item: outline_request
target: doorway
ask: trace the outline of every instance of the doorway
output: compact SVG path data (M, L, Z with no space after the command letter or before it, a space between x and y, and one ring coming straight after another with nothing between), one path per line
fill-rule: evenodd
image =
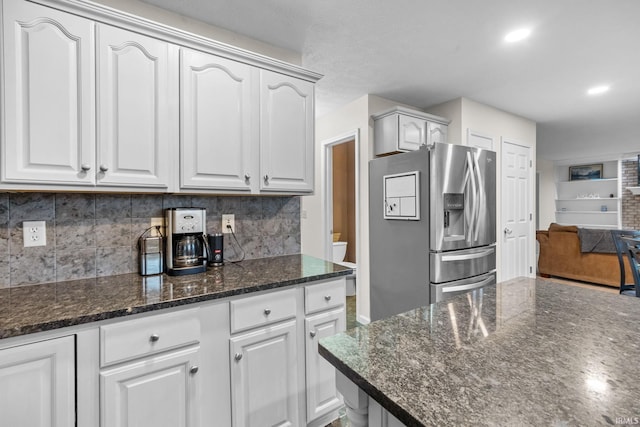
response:
M347 285L347 295L351 295L346 303L354 309L348 311L348 323L350 317L355 318L355 299L358 293L357 280L357 267L360 261L360 235L359 176L360 172L359 161L359 129L327 140L322 142L323 150L324 180L323 184L324 214L324 251L326 259L333 260L334 250L334 242L343 242L335 246L337 250L343 249L346 242L346 250L344 258L335 262L351 263L356 271L355 277Z

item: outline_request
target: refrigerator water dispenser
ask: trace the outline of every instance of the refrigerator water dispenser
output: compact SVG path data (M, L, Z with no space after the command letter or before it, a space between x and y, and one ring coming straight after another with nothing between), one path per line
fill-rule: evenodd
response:
M455 239L464 239L465 233L464 208L464 193L444 193L443 196L444 224L444 238Z

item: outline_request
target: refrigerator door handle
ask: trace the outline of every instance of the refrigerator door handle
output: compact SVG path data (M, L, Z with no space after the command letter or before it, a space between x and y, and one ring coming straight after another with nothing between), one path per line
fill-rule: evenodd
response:
M446 286L442 288L442 292L445 293L455 292L475 289L476 288L482 287L492 282L494 279L493 277L489 277L479 282L469 284L454 286L446 287Z
M486 200L484 189L484 185L482 181L482 176L479 165L477 156L473 156L473 161L475 168L475 172L477 176L477 199L476 203L474 207L476 210L476 222L474 226L474 242L477 242L479 238L480 226L480 215L483 210Z
M491 254L495 252L495 248L491 248L483 251L469 254L455 255L448 255L442 256L441 260L444 262L453 261L468 260L480 258L484 257Z
M469 221L469 227L467 239L470 243L471 242L475 241L474 237L477 233L476 234L477 222L477 214L476 207L478 203L477 196L476 173L474 169L471 152L469 150L467 153L467 164L469 180L471 184L471 189L469 194L470 204L464 208L471 210L471 217Z

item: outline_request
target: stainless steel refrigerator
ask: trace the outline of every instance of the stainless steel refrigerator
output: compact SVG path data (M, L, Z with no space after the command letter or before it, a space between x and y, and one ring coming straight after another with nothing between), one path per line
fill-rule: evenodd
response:
M451 296L495 283L496 243L496 152L452 144L435 144L416 151L374 159L369 162L369 182L370 276L371 320L376 320L445 299Z

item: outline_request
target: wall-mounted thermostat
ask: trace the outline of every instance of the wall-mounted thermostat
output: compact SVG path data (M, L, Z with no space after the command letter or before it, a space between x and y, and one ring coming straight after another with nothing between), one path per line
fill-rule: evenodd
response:
M420 220L420 204L419 171L415 171L383 176L384 183L383 187L384 209L384 219L414 220Z

